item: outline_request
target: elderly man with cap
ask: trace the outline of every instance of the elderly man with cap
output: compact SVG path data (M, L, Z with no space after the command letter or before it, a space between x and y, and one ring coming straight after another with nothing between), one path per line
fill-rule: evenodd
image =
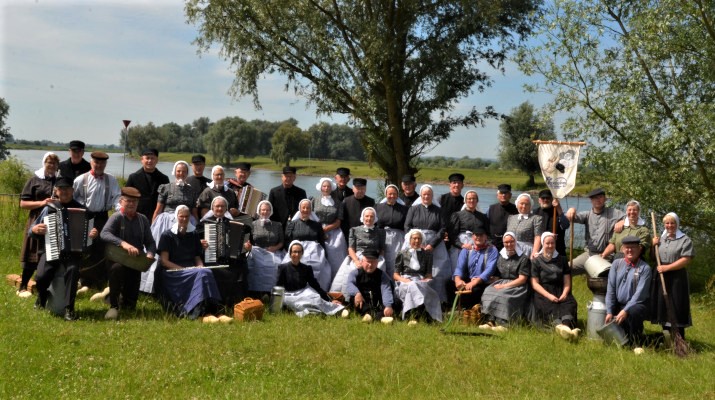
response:
M344 237L349 238L349 234L350 228L356 227L361 225L360 218L362 214L362 210L368 207L374 207L376 203L374 199L366 195L366 190L367 180L362 178L357 178L353 180L353 196L346 197L342 203L343 211L343 217L341 225Z
M74 306L79 276L80 261L82 256L81 252L62 251L58 260L48 261L45 247L41 242L40 250L41 254L36 277L38 296L35 306L37 308L44 308L47 302L49 294L48 290L55 276L60 273L64 273L64 299L60 300L64 303L64 319L68 321L76 319ZM54 189L54 195L58 200L45 206L29 230L34 237L44 241L48 228L43 219L50 214L65 213L68 208L84 208L73 197L73 181L65 176L57 180ZM97 229L93 228L88 234L89 239L95 239L98 235Z
M632 343L636 343L642 338L643 330L643 321L648 317L649 287L651 279L651 270L649 266L641 257L643 249L640 243L640 237L629 235L622 239L622 250L625 257L614 261L609 271L606 298L606 323L614 321L623 329Z
M146 257L152 261L156 253L156 245L151 232L149 219L142 214L138 213L137 206L142 194L134 187L125 187L121 189L120 210L111 216L101 232L101 239L109 246L117 246L125 250L129 257ZM141 274L139 270L128 267L119 262L112 262L109 269L109 291L110 308L105 315L105 319L114 320L118 319L120 306L124 309L129 310L135 309L138 298ZM122 304L120 304L120 294L122 299Z
M411 175L403 175L401 179L401 186L402 192L399 197L404 203L408 207L410 207L414 201L418 199L421 196L416 191L416 181L415 176L410 174Z
M348 278L347 291L349 296L356 311L361 315L369 314L373 318L392 317L394 312L393 307L394 297L391 280L383 270L377 268L379 255L377 251L373 249L369 249L363 252L363 256L361 260L362 267L351 271Z
M270 190L268 200L273 206L274 211L270 218L273 221L278 222L286 226L288 222L298 210L300 200L307 199L307 195L305 190L294 185L296 177L296 168L287 166L283 168L281 178L282 184Z
M94 227L101 231L109 216L108 211L112 209L119 209L120 187L115 177L110 174L104 172L109 157L105 152L95 151L91 153L91 170L76 177L73 182L74 194L74 199L87 209L94 220ZM98 288L104 285L106 279L103 261L104 255L104 244L100 241L94 241L91 247L91 256L85 264L95 266L90 268L85 268L81 277L84 286L93 286Z
M538 200L540 206L533 210L533 214L541 216L544 224L543 231L549 231L556 234L556 249L560 254L565 255L566 253L565 240L565 230L570 227L570 223L563 211L558 199L554 199L552 194L549 189L540 190ZM553 232L554 226L554 209L556 213L556 231Z
M85 149L85 143L78 140L72 140L69 145L70 158L59 163L59 176L73 180L78 176L91 170L91 164L83 158Z
M480 303L483 292L490 283L490 279L494 273L497 265L499 251L493 245L489 244L486 230L478 227L472 234L472 239L474 243L474 249L462 249L459 255L456 270L454 271L453 278L457 290L470 292L472 293L462 295L461 301L462 307L469 308Z
M512 196L511 185L507 184L501 184L498 186L497 197L498 202L491 205L486 213L490 224L489 229L491 241L494 246L499 250L503 249L502 237L506 230L507 222L509 216L519 214L515 204L510 202Z
M331 192L331 196L336 200L343 201L348 197L353 195L353 189L346 185L350 182L350 169L348 168L341 167L336 169L335 181L337 186L336 189Z
M206 163L206 158L202 155L198 154L192 156L191 162L192 170L192 174L186 178L186 183L188 184L195 190L197 197L199 196L211 181L211 180L203 175Z
M605 206L606 200L606 194L603 188L598 188L591 191L588 195L591 201L592 209L588 211L576 212L576 208L570 208L566 213L567 219L573 223L585 224L585 245L584 252L572 260L572 275L577 275L585 272L585 264L589 257L602 254L608 245L610 239L614 231L620 232L623 227L625 214L620 210L611 208Z
M157 205L158 193L159 186L170 182L168 177L156 168L159 154L158 150L153 148L147 148L142 153L141 162L143 167L131 174L130 174L126 182L126 187L133 187L139 190L141 197L137 209L139 213L145 216L151 221Z

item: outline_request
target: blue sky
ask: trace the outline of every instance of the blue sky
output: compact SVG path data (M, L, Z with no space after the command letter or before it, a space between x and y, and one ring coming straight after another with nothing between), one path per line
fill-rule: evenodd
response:
M233 78L227 62L220 59L216 53L199 56L192 42L196 35L196 27L186 24L181 1L96 0L92 1L36 0L32 1L4 0L0 6L0 95L11 105L7 124L18 139L66 141L80 139L90 143L105 144L118 143L123 118L136 124L176 122L183 125L205 115L214 121L227 116L239 116L246 119L282 120L295 117L303 130L318 121L313 109L307 109L303 100L284 90L285 80L280 76L268 76L259 85L262 110L254 110L251 98L232 99L227 93ZM494 79L493 86L462 101L457 109L483 108L487 105L494 105L499 113L507 113L524 101L530 101L538 107L546 101L542 96L524 92L522 86L528 80L512 65L507 65L506 75L491 72ZM498 121L489 121L485 127L456 130L449 139L432 150L428 155L461 156L495 158L498 145ZM346 122L344 116L334 116L332 120L324 116L321 120L340 123Z

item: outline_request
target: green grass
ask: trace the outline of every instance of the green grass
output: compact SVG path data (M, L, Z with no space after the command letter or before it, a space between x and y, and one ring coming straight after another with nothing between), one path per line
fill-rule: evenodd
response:
M71 323L32 308L33 299L19 299L9 285L0 285L0 398L54 399L59 398L231 398L271 399L278 398L353 398L428 399L472 397L549 399L576 398L715 398L712 372L715 368L714 330L715 318L711 305L694 299L692 310L695 325L686 332L697 353L683 360L649 347L642 356L583 338L577 343L567 343L550 332L528 327L516 327L503 334L483 334L476 329L455 325L458 334L443 334L439 325L422 325L412 328L401 322L388 327L378 323L367 325L355 318L347 319L312 317L301 319L289 314L266 315L262 322L211 326L166 315L152 298L142 297L134 314L124 315L118 323L102 320L107 306L79 299L76 306L82 320ZM13 217L13 208L0 207L0 274L19 273L18 255L23 215ZM579 319L582 324L587 320L586 302L592 297L582 277L575 278L574 293L579 303Z

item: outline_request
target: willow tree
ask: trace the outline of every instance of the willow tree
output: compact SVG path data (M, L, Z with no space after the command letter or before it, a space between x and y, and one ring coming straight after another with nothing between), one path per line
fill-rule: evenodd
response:
M545 12L540 34L541 44L523 52L520 64L525 72L543 76L544 83L531 89L552 93L555 97L550 109L574 112L562 128L570 137L589 141L587 160L594 165L603 180L619 200L637 199L660 214L671 211L678 212L685 225L715 235L715 91L715 2L699 0L617 1L593 0L577 1L557 0Z
M448 137L454 127L482 124L485 118L497 115L492 107L455 112L458 101L476 91L482 91L492 83L486 69L501 71L507 54L529 33L538 0L374 0L189 0L186 6L187 22L198 25L199 33L196 43L204 53L217 44L235 72L235 79L230 91L234 97L252 96L256 107L260 108L256 83L267 73L279 73L287 78L286 89L291 88L316 108L318 114L345 114L362 132L361 138L369 158L382 168L390 181L397 181L401 175L416 172L415 158Z

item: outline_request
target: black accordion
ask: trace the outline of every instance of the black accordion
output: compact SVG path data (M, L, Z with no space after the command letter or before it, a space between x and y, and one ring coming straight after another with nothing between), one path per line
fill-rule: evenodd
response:
M205 224L204 238L208 243L208 247L205 252L205 263L214 263L227 258L237 259L244 250L243 245L248 238L249 230L245 228L245 224L235 221L231 221L227 224L207 221Z
M46 261L53 261L58 260L64 255L68 255L71 253L84 253L92 243L92 239L88 236L94 225L94 219L88 217L86 210L77 208L56 208L56 212L49 214L43 218L43 222L47 227L47 232L45 238Z

